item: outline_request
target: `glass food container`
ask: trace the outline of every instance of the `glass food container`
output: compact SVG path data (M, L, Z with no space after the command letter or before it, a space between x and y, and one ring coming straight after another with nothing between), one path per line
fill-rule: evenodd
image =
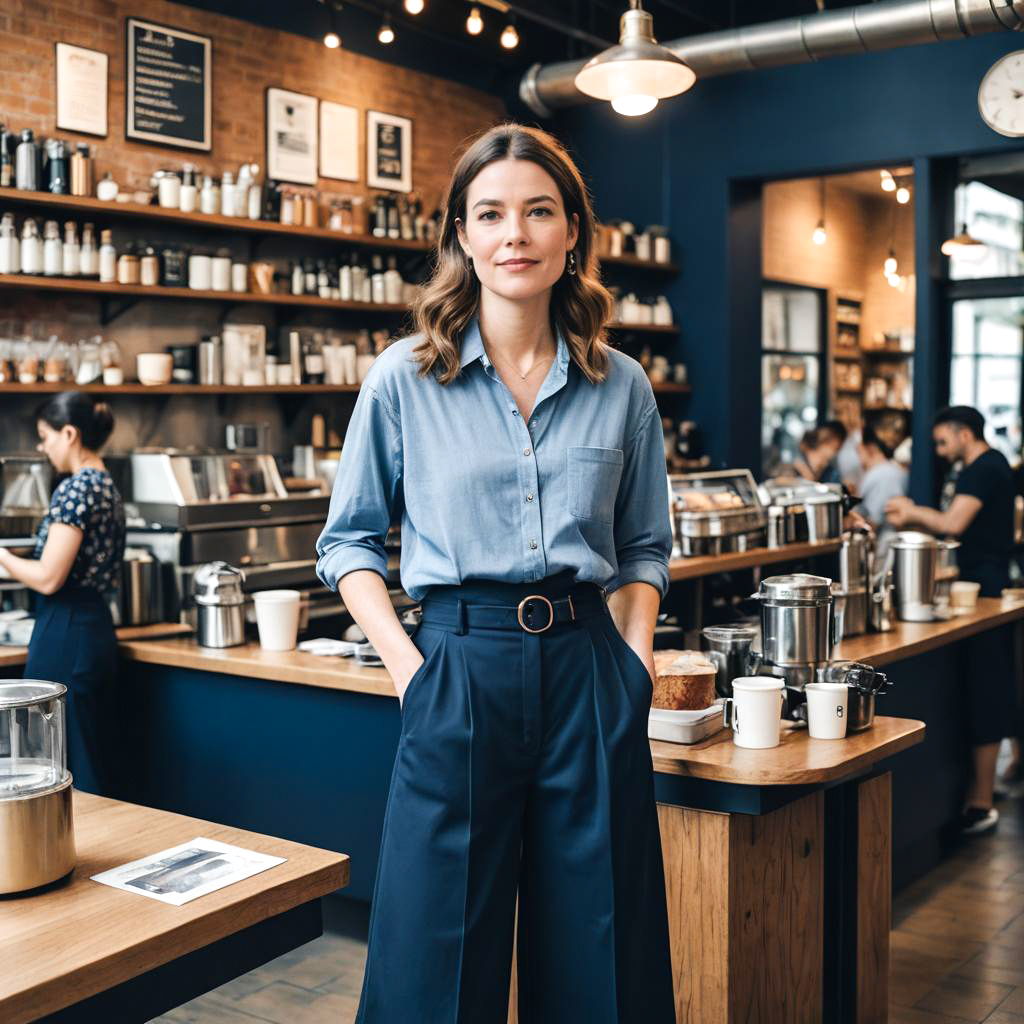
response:
M72 778L66 767L65 686L57 682L27 680L0 680L0 894L22 892L51 883L68 874L76 866L72 811Z

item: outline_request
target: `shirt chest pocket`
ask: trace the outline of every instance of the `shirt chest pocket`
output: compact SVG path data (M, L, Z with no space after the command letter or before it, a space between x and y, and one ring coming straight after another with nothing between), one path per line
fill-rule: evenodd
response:
M609 523L613 522L616 497L623 470L623 451L619 449L577 446L567 448L567 471L569 506L570 514L576 518Z

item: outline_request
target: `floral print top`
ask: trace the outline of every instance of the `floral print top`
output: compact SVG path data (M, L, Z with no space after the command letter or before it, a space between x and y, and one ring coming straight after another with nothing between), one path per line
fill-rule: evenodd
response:
M65 586L90 587L107 596L118 590L125 545L125 517L121 498L108 471L86 467L62 481L53 493L49 510L39 528L36 539L35 558L41 556L52 523L65 523L83 531L83 539Z

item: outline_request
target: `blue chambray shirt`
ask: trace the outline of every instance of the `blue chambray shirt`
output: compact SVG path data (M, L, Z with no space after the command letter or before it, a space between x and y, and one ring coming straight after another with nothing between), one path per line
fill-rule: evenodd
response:
M410 597L420 601L429 587L481 578L518 583L534 581L570 568L578 581L594 582L608 591L641 580L666 593L672 541L661 420L648 378L638 362L616 350L609 350L609 371L603 383L591 384L572 360L565 340L557 336L557 350L527 423L485 352L475 318L460 340L461 374L446 387L431 376L419 377L412 351L420 336L407 337L389 346L374 362L361 388L346 434L326 524L317 543L317 576L333 590L343 575L365 568L386 576L385 538L390 522L401 520L401 585Z

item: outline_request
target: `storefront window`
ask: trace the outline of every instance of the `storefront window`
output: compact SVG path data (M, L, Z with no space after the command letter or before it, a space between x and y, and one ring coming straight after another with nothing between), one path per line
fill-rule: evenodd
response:
M1021 402L1022 356L1024 352L1024 298L964 299L953 302L953 348L950 383L950 403L977 407L985 417L987 426L986 439L1013 462L1019 461L1021 450Z
M972 181L958 186L955 196L956 232L960 232L966 224L967 233L983 245L960 249L949 257L949 277L955 280L1021 276L1024 271L1024 201L977 181Z

